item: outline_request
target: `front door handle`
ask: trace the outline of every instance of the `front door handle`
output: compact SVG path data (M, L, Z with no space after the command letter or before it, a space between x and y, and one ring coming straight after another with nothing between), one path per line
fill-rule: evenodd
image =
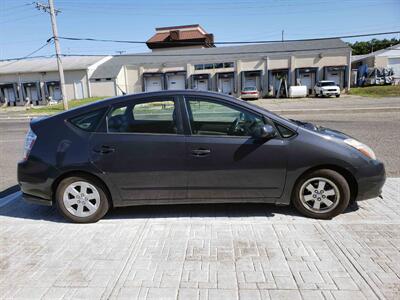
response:
M106 154L115 152L115 148L107 145L103 145L97 148L94 148L93 151L100 154Z
M206 156L210 154L211 152L211 150L209 149L205 149L201 148L199 149L193 149L191 152L193 156L198 157Z

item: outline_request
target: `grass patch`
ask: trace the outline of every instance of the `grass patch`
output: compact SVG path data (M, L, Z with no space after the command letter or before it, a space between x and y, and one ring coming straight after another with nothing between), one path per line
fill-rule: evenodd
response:
M44 106L46 107L41 107L37 108L33 107L25 111L25 113L29 114L33 113L44 114L54 114L59 113L63 111L63 104L61 103L57 103L59 104ZM72 100L68 102L69 106L69 110L70 109L87 104L107 98L105 97L93 97L91 98L87 98L79 100Z
M369 97L399 97L400 95L400 85L388 85L386 86L372 86L364 87L352 88L350 89L349 94L353 95Z

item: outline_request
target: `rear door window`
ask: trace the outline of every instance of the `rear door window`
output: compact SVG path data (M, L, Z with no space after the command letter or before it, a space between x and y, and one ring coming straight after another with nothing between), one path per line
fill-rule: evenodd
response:
M178 134L177 113L175 103L173 99L149 99L136 102L136 103L126 105L113 108L109 114L107 120L108 133L138 133L161 134Z

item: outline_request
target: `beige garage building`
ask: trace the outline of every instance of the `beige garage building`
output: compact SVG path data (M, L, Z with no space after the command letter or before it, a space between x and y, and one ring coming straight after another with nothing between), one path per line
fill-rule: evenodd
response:
M0 102L5 102L11 106L24 105L29 102L35 105L43 104L52 99L57 101L61 99L60 84L56 60L53 58L30 59L15 61L4 61L0 62ZM81 56L74 57L65 57L62 59L65 73L67 99L79 99L91 96L91 90L89 78L98 66L112 57L97 56L91 57Z
M190 89L209 90L238 96L242 88L246 86L256 86L263 96L275 96L283 77L289 85L306 85L311 95L316 81L325 79L335 81L343 89L349 89L349 68L351 60L351 49L342 41L338 39L327 39L327 40L293 42L284 42L254 45L191 49L174 49L127 55L115 56L101 65L94 71L90 80L96 95L110 95L148 91L179 89Z

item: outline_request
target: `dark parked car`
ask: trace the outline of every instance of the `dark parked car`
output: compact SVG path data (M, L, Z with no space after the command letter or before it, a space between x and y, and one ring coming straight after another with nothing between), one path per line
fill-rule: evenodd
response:
M325 219L334 217L344 211L350 201L361 200L378 196L385 181L384 165L378 161L370 148L342 133L308 123L286 119L261 108L229 96L210 92L190 91L164 91L111 98L43 119L31 121L25 144L25 156L18 166L18 178L25 200L46 205L56 205L67 219L77 222L94 222L103 217L111 207L154 204L258 202L285 205L292 203L303 214L309 217Z

